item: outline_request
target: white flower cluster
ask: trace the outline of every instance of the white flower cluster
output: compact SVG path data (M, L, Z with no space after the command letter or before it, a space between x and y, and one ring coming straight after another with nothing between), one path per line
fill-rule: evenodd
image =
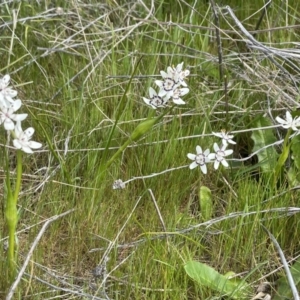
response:
M113 189L123 189L125 188L125 184L121 179L117 179L113 184Z
M220 148L216 142L213 146L215 153L210 153L210 149L207 149L203 152L201 147L199 146L196 147L196 154L188 153L187 157L193 161L188 168L193 169L199 166L203 174L207 174L207 168L206 164L210 162L214 162L214 168L218 170L220 163L225 167L229 166L227 161L226 161L225 157L231 155L234 151L231 149L226 149L229 144L237 144L232 140L234 135L231 135L225 131L221 131L221 133L212 133L216 136L222 138L222 144Z
M23 131L21 125L21 121L25 120L28 114L16 114L15 112L21 107L22 103L20 99L13 100L17 96L17 92L10 87L9 88L10 76L6 75L0 79L0 125L3 123L5 130L12 132L14 137L13 142L14 147L22 150L27 153L33 153L32 149L37 149L42 147L42 144L37 142L31 141L31 138L34 132L34 128L31 127Z
M155 109L159 107L164 107L171 97L174 103L180 105L185 104L185 102L180 98L185 95L189 92L189 88L187 88L187 84L184 79L190 74L190 70L183 70L183 62L174 67L168 67L167 72L161 71L160 73L163 79L154 81L159 88L158 94L151 86L149 90L150 99L143 97L144 102L148 105Z
M226 161L225 157L233 153L233 149L227 149L228 144L237 144L232 140L234 135L231 135L225 131L221 131L220 133L212 133L216 136L222 139L222 145L219 147L217 143L214 143L214 146L213 146L215 153L210 153L210 149L207 149L203 152L201 147L199 146L196 147L196 154L188 153L187 157L194 161L189 165L190 169L193 169L199 166L201 170L204 174L207 174L207 168L206 164L210 162L214 162L214 168L218 170L220 163L225 167L229 166L227 161ZM286 110L286 119L283 119L277 115L276 120L283 128L287 129L291 129L296 132L296 134L300 133L300 116L293 118L290 112Z

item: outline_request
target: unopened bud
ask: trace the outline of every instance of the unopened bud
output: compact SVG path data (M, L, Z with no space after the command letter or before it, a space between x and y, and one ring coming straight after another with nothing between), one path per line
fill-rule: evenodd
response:
M139 124L132 133L130 138L132 141L136 141L137 140L150 130L156 123L158 121L157 118L152 118L154 119L147 120Z

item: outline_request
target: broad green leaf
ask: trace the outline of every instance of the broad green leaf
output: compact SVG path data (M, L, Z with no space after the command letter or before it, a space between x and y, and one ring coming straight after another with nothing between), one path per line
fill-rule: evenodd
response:
M276 283L277 288L276 290L276 294L274 298L274 300L291 299L293 298L292 292L289 284L288 283L286 276L279 278ZM290 268L290 270L296 286L299 288L300 286L300 259L298 259Z
M228 277L221 274L211 267L205 264L195 261L190 261L185 264L184 268L187 274L198 283L213 290L217 291L223 295L227 295L234 299L238 299L247 298L247 292L248 284L244 282L240 283L233 281L231 281Z
M274 146L269 147L265 149L262 148L271 144L277 141L272 129L262 129L260 130L254 130L251 136L254 142L253 152L263 149L257 155L260 167L263 172L273 172L275 167L277 163L277 159L278 155L274 147ZM273 125L270 120L260 115L254 122L254 127L259 128Z
M200 189L199 194L201 213L204 220L205 221L210 219L212 215L213 211L213 206L212 202L211 191L208 187L204 186L201 186Z

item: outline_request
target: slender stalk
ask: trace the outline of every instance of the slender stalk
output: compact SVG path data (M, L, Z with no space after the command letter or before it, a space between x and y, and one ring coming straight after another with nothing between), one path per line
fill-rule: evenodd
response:
M8 272L10 278L13 278L16 272L16 264L15 241L15 237L17 222L18 222L17 203L19 193L21 185L22 171L22 154L21 150L17 150L17 173L15 189L14 194L12 193L11 188L11 183L9 173L9 168L8 157L7 160L6 176L7 196L6 209L5 213L8 229L9 240L8 255L8 264L9 268Z
M282 148L282 152L279 157L275 168L274 179L273 185L275 189L277 184L280 173L288 157L290 150L290 146L291 144L289 140L292 132L291 128L289 128L284 140L284 142Z
M22 152L21 150L17 150L17 173L16 184L14 194L14 202L16 206L21 186L22 172Z
M8 229L9 238L8 249L8 260L9 272L10 276L9 277L13 276L15 273L15 266L16 268L15 261L15 250L14 252L15 244L15 234L17 222L17 210L15 205L14 204L13 197L7 197L6 213L6 217Z

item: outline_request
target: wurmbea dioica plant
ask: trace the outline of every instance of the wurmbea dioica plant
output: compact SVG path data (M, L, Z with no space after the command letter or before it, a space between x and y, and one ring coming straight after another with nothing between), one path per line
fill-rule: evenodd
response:
M189 76L190 72L189 70L183 68L183 62L174 67L169 66L166 71L160 71L163 80L155 80L155 84L159 87L158 93L153 87L149 87L149 98L143 97L145 103L154 109L166 106L171 99L174 104L181 105L186 104L181 97L182 97L189 93L189 89L185 80ZM223 166L228 167L228 163L225 158L227 156L232 154L234 150L227 149L228 143L235 144L235 143L232 139L234 135L230 135L224 131L220 133L213 133L217 136L222 138L222 145L220 148L215 142L214 147L215 153L210 153L209 148L203 152L200 146L196 146L196 154L187 153L188 158L194 161L190 165L190 169L195 169L198 165L204 174L208 173L206 164L210 162L214 162L214 168L218 169L220 162ZM125 188L126 181L124 183L120 178L113 183L113 189L121 189Z
M150 99L143 97L145 103L155 109L166 106L170 99L177 105L182 105L186 103L180 98L189 92L189 88L187 88L186 78L190 73L189 69L183 70L183 62L174 67L168 67L167 72L161 71L162 80L156 80L155 83L159 88L158 93L150 86L149 91ZM213 147L216 153L210 153L209 148L203 152L200 146L196 146L196 154L188 153L187 157L193 161L190 165L190 169L195 169L198 165L204 174L208 173L206 163L214 162L214 168L218 169L220 162L224 167L228 167L228 163L225 158L233 153L233 149L226 149L228 144L236 144L232 139L234 135L230 135L224 131L220 133L212 133L216 136L222 138L222 146L220 147L215 143Z
M143 101L149 106L154 109L166 107L171 101L176 105L182 105L186 102L181 98L189 92L189 89L186 80L190 73L188 69L183 69L183 62L174 67L168 67L166 72L162 70L160 73L163 79L154 81L157 86L157 91L152 87L149 88L149 98L143 97ZM214 143L213 148L214 152L210 153L210 149L202 149L202 147L198 145L196 147L196 153L188 153L187 156L192 161L189 165L190 170L199 167L199 168L203 174L207 174L208 170L207 165L211 163L216 171L221 165L225 168L229 167L227 157L233 154L233 150L229 148L231 144L235 146L234 135L224 130L218 133L212 132L212 136L215 136L221 139L221 143ZM286 110L286 121L280 117L275 117L279 125L274 125L274 128L280 126L288 130L283 145L282 153L277 163L274 174L274 180L276 180L277 176L287 157L290 148L290 144L289 140L295 136L298 135L300 126L300 117L293 118L290 112ZM120 179L116 180L113 185L113 189L124 189L127 183L138 178L148 178L165 173L172 170L178 169L183 167L178 167L176 168L167 170L162 172L140 177L134 177L134 178L124 182ZM255 154L266 149L273 145L264 145L264 147L258 150ZM237 160L243 161L249 158L243 159L234 159ZM292 130L296 132L291 136ZM300 157L299 159L299 166L300 164Z
M8 252L9 272L13 275L16 267L15 244L15 236L18 219L17 206L18 195L21 187L22 165L22 151L26 153L33 153L33 149L38 149L42 147L42 144L31 140L34 130L31 126L23 131L20 123L27 118L28 114L17 114L16 112L21 108L22 102L20 99L14 99L17 95L17 91L13 90L9 85L10 81L10 75L6 75L0 79L0 125L3 125L4 129L6 130L8 137L13 136L13 144L17 152L17 169L16 180L14 186L14 192L12 189L12 183L10 177L10 172L8 157L8 147L6 154L6 187L7 193L6 198L5 215L9 233Z
M185 81L185 78L190 74L190 70L182 70L183 66L183 62L176 67L168 67L167 72L161 71L162 80L156 80L155 82L159 89L158 93L150 86L149 91L150 99L143 97L144 102L148 105L155 109L166 106L170 99L172 99L173 103L179 105L185 104L181 97L187 94L189 90Z
M187 157L193 161L188 168L193 169L199 166L203 174L207 174L207 169L206 164L210 162L214 162L214 169L219 169L220 162L224 167L228 167L229 165L225 158L233 153L233 149L227 149L228 144L237 144L231 139L234 137L225 131L221 131L221 133L214 133L212 134L222 139L222 143L221 147L216 143L214 143L213 148L216 153L210 153L210 149L206 149L203 153L201 147L199 146L196 147L196 154L188 153Z

